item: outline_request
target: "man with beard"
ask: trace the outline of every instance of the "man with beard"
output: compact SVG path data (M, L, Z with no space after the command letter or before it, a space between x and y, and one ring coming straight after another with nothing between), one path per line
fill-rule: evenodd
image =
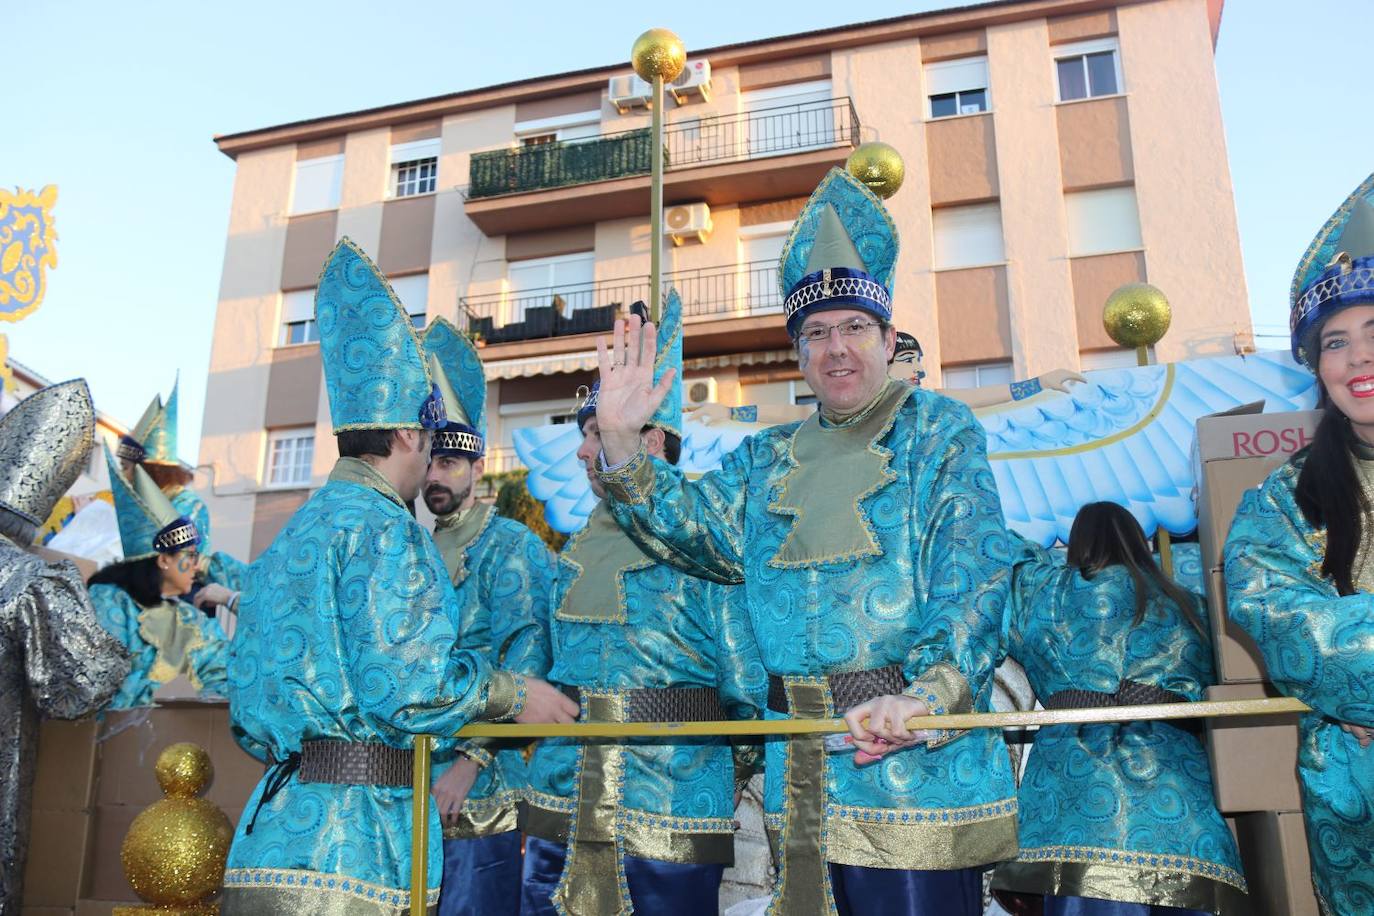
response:
M422 341L444 402L448 424L434 433L423 494L426 505L436 517L434 537L465 611L459 620L458 646L486 655L492 667L543 678L549 666L547 620L556 560L541 539L519 522L497 516L491 503L477 503L473 486L484 470L486 384L480 359L469 340L442 317L428 327ZM440 916L518 914L522 862L521 841L517 825L517 802L525 781L526 763L520 747L478 739L461 742L453 759L436 763L433 791L444 828L444 871L440 903Z

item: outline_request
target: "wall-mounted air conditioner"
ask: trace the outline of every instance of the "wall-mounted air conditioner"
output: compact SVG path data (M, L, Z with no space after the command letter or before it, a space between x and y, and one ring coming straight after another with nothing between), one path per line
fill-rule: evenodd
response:
M687 407L698 407L704 404L717 402L717 381L714 376L700 378L690 379L684 382L684 397Z
M681 245L690 237L704 243L713 227L709 206L704 202L697 202L664 207L664 234L670 238L675 245Z
M672 94L675 101L680 105L694 97L699 97L704 101L710 101L711 85L711 67L709 61L705 59L687 60L682 72L665 88Z
M696 97L709 102L711 87L711 66L707 59L696 59L687 61L677 78L665 85L665 93L672 96L677 104L682 105ZM652 98L652 85L633 73L610 77L608 88L608 101L622 115L631 109L650 106Z

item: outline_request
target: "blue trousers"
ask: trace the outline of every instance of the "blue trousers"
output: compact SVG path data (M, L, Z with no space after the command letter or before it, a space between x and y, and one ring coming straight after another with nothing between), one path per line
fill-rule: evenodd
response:
M1158 905L1114 901L1095 898L1046 895L1044 899L1043 916L1208 916L1204 911Z
M508 831L499 834L473 839L444 840L444 863L439 910L440 916L518 916L521 878L521 834L517 831Z
M627 883L635 912L645 914L683 914L687 916L719 916L719 890L725 866L670 863L627 856L624 860ZM566 853L566 846L534 837L527 837L520 911L521 916L555 916L551 898L562 874Z
M951 870L909 870L832 864L829 871L836 907L840 916L982 916L982 868L970 868Z

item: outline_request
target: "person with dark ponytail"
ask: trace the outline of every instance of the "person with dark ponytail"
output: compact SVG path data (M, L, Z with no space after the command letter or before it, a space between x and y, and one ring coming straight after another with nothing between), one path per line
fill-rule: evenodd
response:
M1374 752L1368 749L1374 734L1374 477L1374 206L1374 175L1369 176L1322 227L1300 261L1290 292L1293 356L1316 373L1322 416L1311 443L1242 498L1224 550L1229 616L1257 642L1273 685L1282 693L1300 699L1313 710L1301 717L1298 766L1314 884L1324 914L1374 913Z
M1246 884L1233 838L1215 804L1207 753L1195 733L1169 721L1048 726L1037 731L1019 791L1020 851L1016 860L998 866L992 885L1000 893L1044 895L1044 916L1171 916L1247 913ZM1214 681L1212 654L1195 596L1168 578L1154 561L1141 526L1128 510L1112 502L1085 504L1075 516L1065 557L1013 534L1013 583L1008 615L1008 651L1024 668L1035 693L1048 710L1197 701Z

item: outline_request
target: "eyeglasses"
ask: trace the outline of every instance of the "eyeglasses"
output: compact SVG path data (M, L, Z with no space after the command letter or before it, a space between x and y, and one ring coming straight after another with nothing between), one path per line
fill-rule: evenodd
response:
M818 343L829 339L832 330L838 330L841 336L851 337L862 334L870 328L878 327L880 323L854 318L832 325L808 325L803 327L798 334L798 339L810 343Z

